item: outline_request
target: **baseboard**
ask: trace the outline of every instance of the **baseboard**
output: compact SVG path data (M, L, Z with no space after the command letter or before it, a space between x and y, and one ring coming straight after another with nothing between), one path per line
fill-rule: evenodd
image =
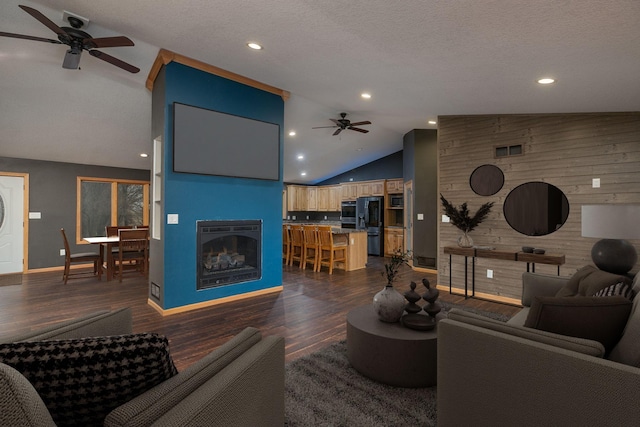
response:
M208 301L201 302L169 309L164 309L158 305L155 301L148 299L148 304L163 316L167 316L204 308L226 303L269 294L283 291L283 285L241 294Z
M48 267L44 268L32 269L28 269L23 272L23 274L39 273L50 272L60 271L61 273L64 269L64 265L62 266ZM93 263L88 263L86 264L73 264L69 267L72 270L84 268L93 268Z
M484 293L475 291L474 299L480 299L488 301L501 303L515 306L522 307L521 300L513 298ZM452 287L451 290L451 294L459 296L464 296L464 289ZM437 285L437 287L440 291L449 292L449 287L444 285ZM469 290L467 294L471 298Z
M433 269L429 268L412 266L412 270L414 271L427 273L434 274L438 274L438 273L437 269Z

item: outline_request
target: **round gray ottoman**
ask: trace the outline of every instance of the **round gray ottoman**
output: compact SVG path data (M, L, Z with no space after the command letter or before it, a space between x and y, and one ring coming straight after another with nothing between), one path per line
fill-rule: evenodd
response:
M436 385L437 369L436 363L437 357L437 336L436 329L429 331L417 331L404 327L399 323L387 323L380 321L375 313L372 305L354 308L347 315L347 348L348 360L355 369L365 376L382 383L394 386L411 388L432 386Z

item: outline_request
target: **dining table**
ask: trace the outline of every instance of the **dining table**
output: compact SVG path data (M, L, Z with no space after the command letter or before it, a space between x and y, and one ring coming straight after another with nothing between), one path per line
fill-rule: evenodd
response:
M119 243L119 236L100 236L96 237L86 237L82 239L89 243L99 245L100 249L100 256L101 260L105 261L105 251L106 253L106 280L109 281L113 279L114 275L114 267L115 265L113 257L113 247Z

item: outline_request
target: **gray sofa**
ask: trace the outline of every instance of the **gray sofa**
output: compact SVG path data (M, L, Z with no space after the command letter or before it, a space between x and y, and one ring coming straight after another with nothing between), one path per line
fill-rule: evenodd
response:
M260 331L254 328L247 328L241 333L200 360L179 373L112 411L105 420L105 426L283 426L284 421L284 339L280 337L262 337ZM16 427L29 426L51 426L55 425L44 404L31 384L15 369L0 363L0 425ZM0 339L1 343L129 334L132 329L131 310L127 308L109 312L100 312L35 331Z
M605 359L603 344L588 339L574 338L522 326L526 319L534 295L552 296L567 283L568 278L526 272L523 276L523 310L506 324L460 310L451 310L449 318L441 321L438 327L438 383L437 404L438 426L617 426L640 426L640 307L640 274L636 275L633 285L636 295L622 338Z

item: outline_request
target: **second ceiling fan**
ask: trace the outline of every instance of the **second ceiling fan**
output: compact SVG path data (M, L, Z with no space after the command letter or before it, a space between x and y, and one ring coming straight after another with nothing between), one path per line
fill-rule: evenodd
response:
M372 123L369 121L363 121L352 123L350 120L346 119L347 113L343 112L340 115L341 119L329 119L336 124L332 126L327 126L313 127L313 129L326 128L337 128L333 135L334 136L340 134L342 130L351 130L363 133L367 133L370 131L365 129L359 128L356 126L368 125Z

